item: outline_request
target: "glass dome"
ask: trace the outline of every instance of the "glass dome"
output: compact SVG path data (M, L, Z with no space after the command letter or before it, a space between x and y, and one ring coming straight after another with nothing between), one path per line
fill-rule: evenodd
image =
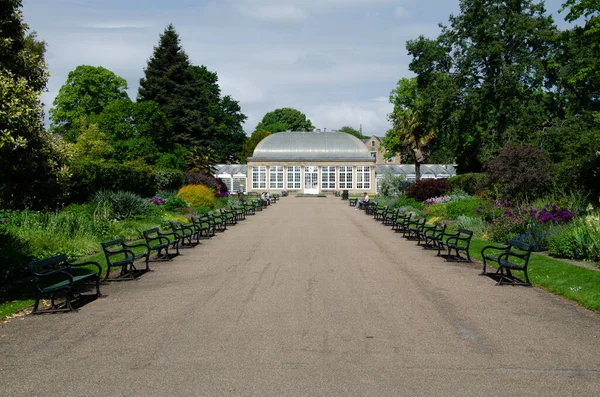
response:
M263 139L256 147L252 157L248 158L248 161L360 161L374 161L370 153L362 141L352 135L341 132L298 132L288 131L275 133Z

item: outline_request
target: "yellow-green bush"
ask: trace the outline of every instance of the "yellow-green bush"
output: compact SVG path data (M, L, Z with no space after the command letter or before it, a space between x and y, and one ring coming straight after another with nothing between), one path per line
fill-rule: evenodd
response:
M188 202L192 207L198 207L203 206L211 209L215 207L215 199L214 194L212 190L206 186L202 185L185 185L178 191L177 196L182 198Z

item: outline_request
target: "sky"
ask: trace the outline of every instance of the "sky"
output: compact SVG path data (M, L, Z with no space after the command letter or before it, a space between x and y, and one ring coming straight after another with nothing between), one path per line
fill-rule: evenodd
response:
M46 59L51 77L42 98L47 114L57 93L71 71L79 65L103 66L127 80L129 97L134 100L148 60L168 24L172 23L179 34L182 45L192 64L205 66L218 74L222 95L230 95L239 102L243 112L248 118L243 128L249 136L266 113L281 107L292 107L306 114L316 128L331 130L348 125L358 129L362 125L363 135L384 136L390 126L386 115L393 109L388 97L400 78L414 76L407 68L411 59L406 52L405 42L420 37L436 38L440 31L439 23L447 24L449 15L459 13L459 0L103 0L23 0L23 16L25 21L47 45ZM546 7L559 26L564 25L564 13L557 13L564 0L546 0Z

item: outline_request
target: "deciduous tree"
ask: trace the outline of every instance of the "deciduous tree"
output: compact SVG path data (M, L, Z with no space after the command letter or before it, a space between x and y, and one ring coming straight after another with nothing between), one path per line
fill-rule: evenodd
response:
M305 114L293 108L280 108L266 114L258 124L255 130L266 130L275 133L289 130L296 131L312 131L314 127L309 119L307 119Z
M54 107L50 110L51 132L60 134L70 141L75 141L78 134L81 130L80 120L102 113L105 107L113 101L129 100L127 93L127 81L106 68L98 66L81 65L69 73L67 80L60 89L53 103Z
M53 208L62 193L61 185L67 175L64 171L60 155L55 151L43 126L43 106L40 100L41 93L46 86L48 75L44 61L45 43L37 40L35 35L23 21L20 9L22 5L21 0L5 0L0 3L0 208Z
M252 133L249 139L247 139L243 146L242 153L240 160L241 163L244 164L247 162L247 158L252 157L255 149L259 142L268 136L272 134L270 131L264 130L257 130Z

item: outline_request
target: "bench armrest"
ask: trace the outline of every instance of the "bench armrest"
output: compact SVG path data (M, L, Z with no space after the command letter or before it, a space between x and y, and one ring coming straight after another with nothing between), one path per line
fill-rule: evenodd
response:
M505 251L510 250L511 246L509 245L499 246L489 245L482 248L481 253L482 256L485 256L485 252L486 250L490 250Z
M498 261L504 260L508 262L510 262L509 257L512 257L522 259L526 261L527 261L530 256L529 252L521 254L519 253L514 252L510 251L512 252L505 252L499 255L498 257Z
M87 262L75 263L70 263L69 261L70 266L75 267L88 266L92 265L98 268L98 276L102 275L101 274L102 269L100 264L98 262L92 261L85 261Z
M142 242L134 244L131 244L123 243L123 246L129 248L145 247L147 249L149 248L147 244Z

